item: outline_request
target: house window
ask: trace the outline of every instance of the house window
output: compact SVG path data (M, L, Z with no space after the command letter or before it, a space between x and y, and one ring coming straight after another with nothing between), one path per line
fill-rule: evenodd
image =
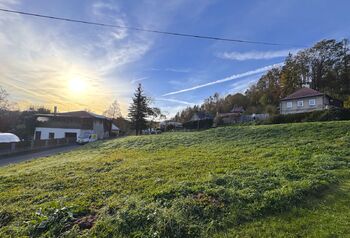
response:
M292 108L292 104L293 106L292 102L287 102L287 108Z
M297 101L297 107L303 107L303 101Z
M54 134L55 133L51 132L49 134L49 139L54 139Z
M41 131L36 131L35 134L35 140L40 140L41 138Z
M316 103L315 99L310 99L309 102L309 106L315 106L316 104Z

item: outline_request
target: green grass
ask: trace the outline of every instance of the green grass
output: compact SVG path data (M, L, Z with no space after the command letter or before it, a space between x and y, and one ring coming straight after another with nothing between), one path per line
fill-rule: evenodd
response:
M75 151L6 167L0 168L0 237L19 237L23 236L40 237L195 237L350 237L350 121L307 123L260 126L232 126L191 133L167 133L160 135L129 137L86 145Z

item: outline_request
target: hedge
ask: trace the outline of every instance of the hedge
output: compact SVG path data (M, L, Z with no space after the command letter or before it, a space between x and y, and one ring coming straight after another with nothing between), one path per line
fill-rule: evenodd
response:
M283 114L273 116L263 122L263 124L281 124L285 123L304 122L326 121L343 120L350 120L350 109L340 108L333 108L331 109L322 110L304 113L290 114L281 115Z

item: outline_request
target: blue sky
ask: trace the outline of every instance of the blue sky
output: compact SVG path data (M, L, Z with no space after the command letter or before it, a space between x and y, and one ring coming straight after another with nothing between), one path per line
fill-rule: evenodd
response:
M218 92L222 95L244 91L259 78L264 71L282 62L289 51L293 53L322 39L329 38L341 39L349 37L350 27L349 1L333 0L286 1L280 0L254 1L185 0L153 1L145 1L39 0L0 0L0 7L63 17L160 30L259 41L282 43L287 45L281 46L273 46L200 40L132 31L123 29L105 28L0 13L0 83L10 94L13 101L18 102L19 108L34 105L58 106L61 111L88 109L99 113L103 112L114 99L118 99L125 116L133 92L138 83L142 83L147 94L153 98L154 105L159 107L170 116L186 106L201 103L205 98Z

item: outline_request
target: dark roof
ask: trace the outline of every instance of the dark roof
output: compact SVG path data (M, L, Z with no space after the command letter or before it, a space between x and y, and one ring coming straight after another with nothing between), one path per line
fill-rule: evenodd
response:
M238 106L234 106L230 112L233 113L243 113L244 112L244 108L242 106L236 107Z
M281 101L286 100L296 99L301 98L317 96L320 96L325 95L325 94L310 88L302 88L282 99L281 100Z
M52 116L59 117L67 117L84 118L95 118L104 119L108 119L110 118L90 112L84 111L71 111L73 112L68 112L52 114L37 114L37 116L43 116L54 117Z
M213 117L210 113L202 111L200 111L194 114L197 115L199 119L200 120L213 119Z

